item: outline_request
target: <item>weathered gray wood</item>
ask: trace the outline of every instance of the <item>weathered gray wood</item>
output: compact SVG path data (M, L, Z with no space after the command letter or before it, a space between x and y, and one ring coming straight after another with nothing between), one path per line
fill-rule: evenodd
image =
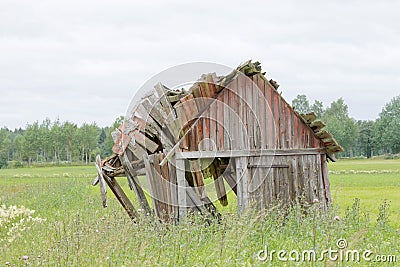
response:
M137 177L136 178L137 173L132 166L125 152L120 158L121 163L125 170L128 180L135 193L140 206L142 210L144 210L146 214L151 213L151 209L149 205L144 192Z
M105 180L103 176L103 172L101 168L101 162L100 155L97 155L95 165L97 170L98 176L97 175L100 189L100 193L102 198L102 203L103 207L107 207L107 200L106 195L107 191L106 188L106 184Z
M245 89L244 94L246 106L246 119L247 117L246 124L247 134L248 134L247 138L250 146L249 145L250 150L255 148L255 142L254 137L255 139L254 130L254 123L255 117L253 111L253 83L251 79L252 78L245 77Z
M260 164L261 165L257 164L248 164L247 168L289 168L289 165L287 164L274 164L270 165L266 164L268 165Z
M231 149L232 139L232 129L230 128L231 120L230 116L229 97L229 89L227 88L222 92L223 96L223 117L224 137L224 150L228 150Z
M216 142L217 146L217 150L221 151L225 149L224 144L224 137L225 135L224 130L225 132L224 125L224 106L223 97L224 97L223 93L220 93L217 98L216 102L216 108L217 116L216 114L217 126L217 130L216 128L217 134Z
M286 149L285 142L285 126L286 128L283 111L283 106L282 99L279 95L278 97L278 122L278 126L279 144L279 148L284 149Z
M170 103L174 103L179 101L181 98L185 96L185 94L179 94L177 95L168 95L167 98Z
M317 155L318 156L315 156L316 160L315 164L315 170L317 174L317 181L318 195L318 199L319 199L324 210L328 209L327 208L327 201L325 197L324 191L324 187L322 171L321 169L322 167L321 158L322 157Z
M137 220L139 216L136 210L131 202L126 195L123 190L118 183L115 178L111 178L104 174L103 175L103 176L107 184L125 210L126 210L130 218L135 221Z
M330 183L329 181L328 174L327 159L325 154L322 154L321 157L321 161L322 177L323 183L326 202L327 202L329 206L332 202L330 188Z
M150 151L152 153L154 153L158 148L159 147L158 144L157 144L140 132L136 130L136 131L133 132L133 135L135 139L135 141L143 147Z
M155 90L156 91L160 102L163 109L167 115L168 116L170 116L170 114L175 114L175 113L171 105L166 96L166 93L168 89L163 85L160 83L159 83L154 86Z
M261 149L267 149L267 117L268 119L267 112L268 104L266 99L265 82L264 84L265 81L261 75L256 75L257 77L257 86L259 90L259 94L260 96L258 100L259 102L260 122L260 130L261 145Z
M257 78L258 75L254 75L252 78L252 83L253 87L252 92L252 105L251 109L253 114L253 128L254 146L257 150L262 148L261 132L261 126L263 118L265 115L261 113L261 109L260 100L262 99L262 95L259 88L258 89Z
M211 103L209 107L210 113L210 139L209 150L212 151L213 151L217 150L217 104L214 100L213 103Z
M134 144L134 146L131 142L128 146L128 148L138 159L142 159L143 157L143 156L147 155L147 154L146 150L137 143Z
M157 196L157 192L155 191L156 185L154 181L154 176L153 169L150 162L150 159L146 154L143 158L146 170L146 177L148 182L149 188L149 190L151 197L155 214L160 218L160 216L158 206Z
M184 159L176 159L176 173L178 190L177 191L178 195L179 215L179 219L183 218L186 212L187 206L186 194L187 188L185 176L185 164Z
M179 219L179 214L178 195L178 190L177 179L176 174L175 159L172 159L168 164L169 171L170 177L170 184L171 200L171 204L173 212L172 214L174 221L175 224L177 224Z
M245 77L242 76L244 75L239 75L238 79L237 80L238 85L237 86L237 95L238 101L237 112L237 116L239 120L238 123L237 136L238 140L237 143L239 150L246 149L250 148L249 147L248 143L249 141L247 137L246 118L246 105L245 98L246 84Z
M311 155L324 154L326 153L325 149L317 148L309 148L305 149L289 149L269 150L271 149L263 150L238 150L216 151L198 151L176 152L175 154L176 158L180 159L184 158L190 159L205 158L226 157L230 158L235 157L260 156L268 156L299 155Z
M298 203L299 200L301 195L298 178L297 162L298 158L297 156L291 156L290 172L291 176L291 190L292 192L291 199L293 202L294 203Z
M243 214L243 213L249 206L248 184L248 174L249 172L247 168L248 158L246 157L239 157L235 159L236 171L237 190L238 200L238 212L239 216Z
M153 177L155 182L156 182L156 188L159 209L160 219L164 222L168 222L169 218L168 205L169 207L168 196L168 189L165 182L165 177L163 173L159 164L162 154L154 154L153 157L153 167L154 173Z
M142 104L145 109L150 116L161 126L165 125L165 120L167 117L167 115L157 106L159 105L153 105L150 101L149 99L144 99L142 102Z

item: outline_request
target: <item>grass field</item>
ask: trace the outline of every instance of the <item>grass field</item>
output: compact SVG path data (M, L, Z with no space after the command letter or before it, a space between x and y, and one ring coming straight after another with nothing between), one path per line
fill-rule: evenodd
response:
M98 188L90 186L96 170L92 167L62 167L10 169L0 171L0 266L77 266L284 266L311 266L310 262L279 261L275 253L273 259L263 260L265 249L293 251L313 250L320 252L329 248L337 249L338 238L346 239L348 249L363 251L372 250L371 263L362 258L359 263L352 262L329 261L326 256L323 261L315 261L313 266L396 266L400 261L400 160L343 160L329 165L334 207L326 214L321 214L316 203L307 210L308 215L297 206L287 213L272 211L267 215L247 214L238 219L234 206L223 210L223 221L209 225L201 218L194 216L178 226L166 226L153 222L144 216L138 224L132 223L113 196L109 193L109 208L102 209ZM378 257L387 261L395 261L391 255L397 256L397 263L377 263Z

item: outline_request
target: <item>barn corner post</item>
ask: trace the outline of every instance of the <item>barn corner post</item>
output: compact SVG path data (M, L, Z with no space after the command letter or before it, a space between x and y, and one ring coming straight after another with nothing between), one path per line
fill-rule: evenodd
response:
M213 203L219 201L223 206L228 204L228 192L226 186L237 196L237 208L239 216L243 215L247 209L254 207L259 210L267 210L280 201L285 205L298 202L304 196L306 202L311 203L317 197L326 210L332 202L327 167L327 159L335 160L334 154L343 150L314 113L300 114L291 107L277 90L279 85L274 81L266 78L259 62L247 61L223 77L213 73L204 75L188 89L170 89L159 82L135 103L125 117L124 122L111 134L114 140L113 155L102 161L96 162L101 193L104 202L107 184L131 217L137 217L136 204L148 214L154 214L162 223L176 223L181 220L191 211L195 211L203 215L218 218L222 217ZM126 176L130 189L135 191L136 200L129 200L114 178L120 176ZM141 182L140 176L146 176L147 188ZM210 191L216 191L215 199L211 198ZM151 203L147 202L146 195L150 196ZM206 186L211 186L213 190L209 190ZM206 180L213 179L213 183Z
M184 219L183 218L186 212L187 204L186 193L186 189L185 168L185 163L184 159L177 159L175 160L176 164L176 173L177 181L178 209L178 217L177 215L178 220Z
M237 157L233 160L235 160L236 171L237 193L237 195L238 215L241 216L249 206L248 185L248 162L248 158L246 157Z

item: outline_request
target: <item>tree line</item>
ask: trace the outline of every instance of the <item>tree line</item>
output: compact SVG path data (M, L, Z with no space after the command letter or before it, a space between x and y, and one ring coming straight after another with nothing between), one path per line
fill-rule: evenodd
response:
M335 139L344 147L345 151L340 153L338 156L353 157L357 156L368 157L385 154L396 154L400 153L400 96L392 98L384 107L376 120L357 120L349 116L348 107L342 98L332 102L329 106L325 108L321 101L316 100L312 105L305 95L298 95L292 101L292 105L295 110L300 113L305 113L314 112L326 125L325 129L332 133Z
M100 127L93 123L84 123L80 126L69 121L63 122L59 120L53 121L47 118L40 123L38 121L27 125L25 129L18 129L12 130L5 128L0 129L0 168L21 166L27 164L29 165L39 163L74 163L87 164L93 161L96 155L99 154L103 157L110 154L113 144L111 132L122 123L123 117L118 117L110 127Z
M5 128L0 129L0 167L30 165L34 163L75 163L88 164L94 160L95 155L99 154L103 157L110 154L113 144L111 133L124 120L121 115L110 127L99 127L95 123L78 125L69 121L63 122L59 120L53 121L46 119L40 123L37 121L23 128L12 130ZM395 154L400 153L400 96L395 97L383 107L378 119L374 120L357 120L349 116L348 107L342 98L332 102L328 107L324 107L323 102L316 100L311 105L306 95L298 95L292 102L293 108L300 113L306 113L313 112L326 124L326 128L346 150L337 156L348 157L360 156L369 157L385 154Z

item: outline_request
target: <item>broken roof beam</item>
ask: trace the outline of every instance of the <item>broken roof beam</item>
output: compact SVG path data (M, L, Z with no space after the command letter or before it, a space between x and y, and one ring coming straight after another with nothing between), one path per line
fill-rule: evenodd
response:
M318 120L314 120L310 125L310 126L314 132L317 132L326 126L326 124L320 120L316 119Z
M301 114L301 116L307 124L310 124L317 119L317 117L315 113L313 112L312 112L305 114Z

